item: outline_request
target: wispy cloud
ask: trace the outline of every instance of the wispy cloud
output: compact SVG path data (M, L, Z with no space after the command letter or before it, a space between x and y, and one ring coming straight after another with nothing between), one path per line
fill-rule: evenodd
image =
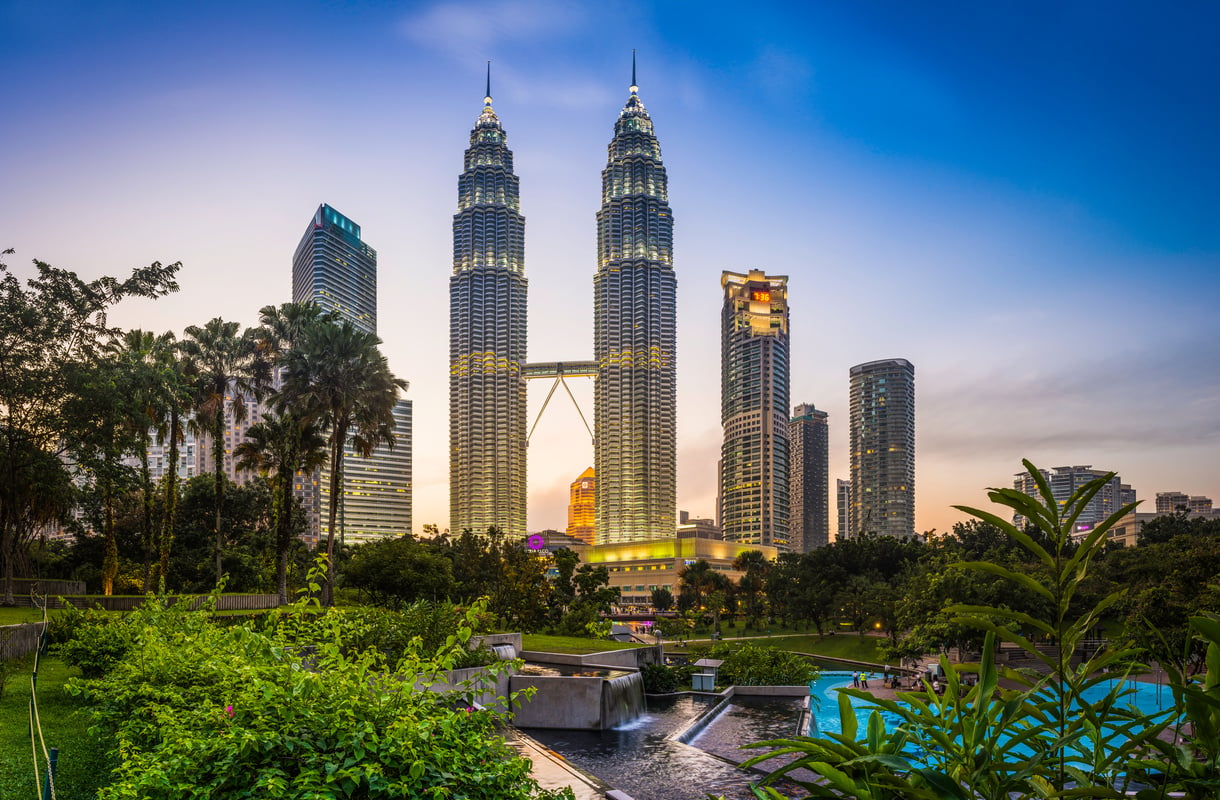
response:
M541 0L500 0L492 2L447 2L437 4L404 20L401 24L402 33L410 40L431 48L439 49L464 60L483 54L490 55L497 46L528 43L540 39L574 32L582 27L586 16L579 5Z

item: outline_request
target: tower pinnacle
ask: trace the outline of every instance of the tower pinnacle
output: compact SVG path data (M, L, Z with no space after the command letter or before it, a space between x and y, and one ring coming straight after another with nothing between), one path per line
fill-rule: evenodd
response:
M631 84L629 88L630 93L634 95L638 93L638 86L636 76L636 51L633 47L632 54L632 77Z
M490 85L490 59L487 63L486 89L484 101L485 106L490 107L492 104L492 99Z

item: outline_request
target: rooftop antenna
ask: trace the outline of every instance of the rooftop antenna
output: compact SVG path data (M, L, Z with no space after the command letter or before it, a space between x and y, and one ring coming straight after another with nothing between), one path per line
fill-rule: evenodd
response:
M485 97L485 105L491 106L492 100L490 86L490 59L487 63L486 90Z
M632 53L632 78L629 90L632 94L638 93L638 87L636 77L636 49L633 48Z

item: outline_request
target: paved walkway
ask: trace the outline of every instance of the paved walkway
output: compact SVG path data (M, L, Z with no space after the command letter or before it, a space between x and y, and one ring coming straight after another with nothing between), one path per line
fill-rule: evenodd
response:
M509 728L506 732L506 741L522 755L532 762L532 777L545 789L571 788L577 800L603 800L609 787L598 779L580 770L558 754L544 747L539 743L517 729Z

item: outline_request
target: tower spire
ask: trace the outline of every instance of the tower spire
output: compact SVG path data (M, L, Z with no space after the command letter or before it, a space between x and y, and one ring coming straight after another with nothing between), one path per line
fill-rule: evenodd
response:
M490 106L492 103L490 84L490 60L487 61L486 88L484 102L486 106Z
M636 76L636 49L633 48L632 53L632 75L631 84L629 90L632 94L638 93L638 86Z

